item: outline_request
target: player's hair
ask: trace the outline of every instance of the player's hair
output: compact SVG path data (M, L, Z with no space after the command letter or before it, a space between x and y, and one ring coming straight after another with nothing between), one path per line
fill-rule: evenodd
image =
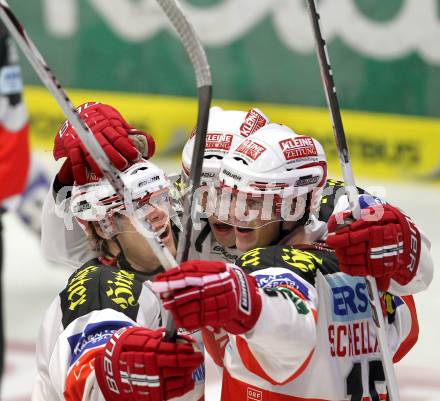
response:
M86 227L86 232L89 244L92 251L96 253L97 256L108 257L115 257L111 253L109 249L108 243L108 239L102 237L98 234L95 225L99 223L93 222L89 222Z

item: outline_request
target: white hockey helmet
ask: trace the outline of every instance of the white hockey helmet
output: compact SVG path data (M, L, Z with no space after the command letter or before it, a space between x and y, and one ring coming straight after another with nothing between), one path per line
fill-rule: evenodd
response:
M121 199L112 186L106 178L98 179L92 175L89 183L82 185L74 185L72 189L71 204L72 213L83 227L89 222L98 222L103 230L110 237L117 233L117 229L114 224L113 217L117 212L124 213L125 206ZM147 214L147 208L153 204L162 204L169 205L168 193L169 189L169 183L164 171L148 160L143 159L135 163L121 173L121 177L123 181L127 192L127 196L132 203L134 209L138 216L143 208Z
M280 213L282 200L288 197L292 198L309 193L316 187L321 187L326 183L327 169L326 157L323 148L319 142L311 137L297 134L287 126L271 123L261 128L250 137L245 139L229 152L222 162L219 178L222 187L249 197L264 199L266 195L273 196L276 214Z
M212 107L210 110L205 149L201 179L201 184L217 183L222 159L228 154L229 150L233 148L240 142L263 126L269 123L268 119L260 110L255 108L251 109L247 112L232 110L224 110L219 107ZM195 141L195 129L193 133L185 145L182 154L182 177L185 181L189 177Z

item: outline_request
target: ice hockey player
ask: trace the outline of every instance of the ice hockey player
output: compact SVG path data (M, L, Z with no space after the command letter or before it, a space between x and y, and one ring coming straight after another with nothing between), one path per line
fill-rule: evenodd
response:
M75 168L72 175L71 163L68 158L53 182L53 191L47 195L43 210L42 248L45 255L49 260L77 267L95 256L86 244L84 233L75 221L68 221L69 229L65 230L65 209L64 201L69 198L70 190L75 173L75 179L83 180L85 166L89 165L95 168L94 173L100 174L99 170L83 149L73 128L66 122L68 135L63 135L57 139L55 158L71 156L78 168ZM139 151L135 148L141 145L144 157L150 157L154 151L154 142L152 137L128 125L124 118L112 106L90 102L80 107L80 113L97 137L106 152L116 167L122 169L126 166L127 160L132 160L139 156ZM214 106L210 111L205 156L203 164L202 182L208 189L217 186L221 160L235 144L269 122L267 118L259 109L252 109L247 112L241 111L224 110ZM194 231L195 239L189 253L191 258L205 258L234 261L241 252L236 249L233 228L217 220L214 216L202 217L198 229ZM182 168L181 181L184 188L189 175L195 136L191 136L182 151Z
M43 253L47 259L57 264L63 264L76 268L95 257L96 253L90 248L84 232L71 215L69 206L71 190L74 181L83 185L87 180L86 171L91 171L97 177L101 177L102 173L83 146L71 124L67 120L55 137L54 154L55 160L66 158L52 184L52 189L47 195L43 206L42 223L42 236L41 243ZM79 116L86 122L114 166L121 170L126 169L130 162L134 162L142 158L149 159L155 152L155 142L150 135L129 125L125 119L116 109L109 105L97 102L87 102L78 107Z
M339 209L344 209L346 200L343 183L326 179L327 173L325 155L321 145L315 139L305 136L299 136L303 144L295 155L294 140L297 136L294 132L283 126L280 140L271 137L274 128L282 126L275 124L268 125L268 118L259 109L251 109L248 113L237 111L226 111L213 106L208 127L208 134L233 135L233 153L224 159L227 152L222 141L215 143L216 137L209 135L207 145L202 182L217 188L220 182L224 189L232 188L235 195L253 194L251 209L257 212L271 203L263 200L262 193L274 197L274 207L263 221L246 219L238 224L232 212L217 219L215 213L208 216L209 225L205 219L191 250L190 258L234 261L240 253L258 246L279 243L292 244L326 239L327 222L339 202ZM90 108L101 115L97 118L89 111L89 123L116 166L125 166L129 148L134 155L139 155L132 141L133 135L144 135L148 139L140 142L147 143L146 150L154 149L154 142L151 137L130 127L119 113L109 106L98 104ZM64 220L54 214L57 209L52 193L47 196L43 216L43 233L42 244L46 255L59 262L80 264L93 257L93 253L86 251L84 233L73 221L73 230L64 230L65 237L59 234L60 226L64 228ZM187 142L182 155L182 177L183 183L189 171L194 136ZM71 170L63 165L54 182L54 192L73 180ZM62 150L59 155L66 155L68 150L80 147L77 136L71 134L69 140L62 137L56 147ZM282 187L293 183L298 196L297 219L286 206L290 199L295 199L292 191L284 191ZM429 241L422 235L422 262L432 263L429 254ZM112 125L129 127L124 136L117 132L110 136ZM80 151L75 158L79 166L87 160ZM287 181L279 187L274 186L284 174ZM258 186L264 186L267 181L273 188L263 191ZM317 154L299 156L310 149ZM262 153L260 158L258 150L268 146L269 150ZM257 179L249 188L244 181ZM238 205L237 211L246 209L246 205ZM106 138L111 138L114 143L111 147ZM237 178L244 176L245 180L241 182ZM225 168L220 172L221 161ZM254 136L257 129L259 139ZM100 113L101 107L107 114ZM92 124L97 119L100 124ZM69 128L70 133L74 132L73 128ZM280 198L280 193L287 199ZM241 137L243 142L238 145ZM231 208L236 208L232 202ZM70 150L70 154L77 153ZM221 150L218 143L222 144Z
M97 400L115 401L132 400L158 401L171 399L188 400L199 400L203 395L203 356L195 340L187 336L179 335L175 343L166 341L163 327L167 318L156 295L149 289L148 282L157 272L159 263L145 239L134 227L131 218L137 218L140 223L148 221L170 251L176 253L169 217L168 182L162 170L149 161L142 159L131 165L121 173L125 185L129 188L135 209L135 217L127 216L124 204L106 179L89 175L89 183L73 186L71 204L73 214L86 231L88 240L100 256L88 262L74 272L63 289L50 306L45 316L37 343L37 356L38 374L32 397L34 401L76 400L80 401Z
M67 122L57 135L55 142L55 157L69 156L55 180L54 187L75 182L68 203L76 222L86 232L87 245L92 249L94 257L74 272L61 292L48 309L40 331L37 348L38 373L32 397L33 401L54 400L162 400L173 398L181 400L199 400L203 394L204 369L202 364L203 356L192 338L179 335L175 344L165 341L163 327L166 323L167 315L161 307L159 300L150 290L147 283L161 268L145 239L135 230L123 204L106 179L99 178L100 172L89 169L93 163L80 146L73 129ZM120 145L113 157L120 160L119 168L124 168L122 178L130 190L139 223L148 221L171 252L175 254L175 244L169 218L168 181L162 170L142 157L154 152L150 142L150 152L136 150L152 138L125 125L125 121L116 110L106 105L93 103L81 106L80 113L106 150L107 154L113 155L110 146L105 144L106 138L111 138L112 146ZM76 146L78 154L62 152L61 139L64 143L66 152ZM127 160L123 160L119 150L125 146ZM57 235L66 238L60 230Z
M218 218L235 227L236 245L243 252L256 248L273 244L292 245L327 240L327 220L335 220L334 214L348 209L348 202L345 195L341 196L339 185L333 185L336 181L331 181L324 190L324 198L321 197L320 189L326 184L327 166L324 150L318 141L310 137L298 135L288 127L277 124L268 124L240 143L223 159L219 176L223 191L231 192L231 202L227 204L230 209ZM393 236L402 231L418 248L417 262L422 268L413 270L416 275L412 283L412 289L418 282L419 290L424 290L431 279L433 262L430 253L430 242L424 235L419 233L415 241L408 231L404 231L408 217L403 218L403 213L387 203L380 211L387 210L383 215L379 212L368 217L368 212L362 213L366 220L362 225L356 224L351 225L364 235L358 240L360 245L358 253L362 253L369 247L364 244L371 242L374 248L393 245ZM360 196L361 207L367 208L370 203L383 202L372 196L364 194ZM405 290L393 279L391 284L395 294L404 294ZM319 218L315 209L316 197L318 201ZM337 235L338 244L345 247L351 245L341 243ZM333 187L338 188L336 192L325 191ZM367 229L368 223L372 227Z
M352 222L346 219L346 226L338 231L337 216L330 217L328 245L323 240L326 235L301 224L295 228L288 244L270 245L278 240L279 231L262 224L258 216L248 220L252 206L261 201L261 191L268 191L273 201L269 223L279 227L282 223L277 215L284 206L282 189L303 186L306 206L308 194L325 180L325 157L319 144L311 138L297 135L285 126L267 125L240 144L223 160L220 178L237 195L231 204L229 222L246 228L243 233L236 232L238 247L246 252L233 264L208 261L189 261L157 277L152 289L160 293L166 309L171 311L177 325L190 330L203 327L206 348L216 362L223 367L222 400L332 400L373 400L386 399L386 386L364 276L371 275L377 278L386 315L387 331L394 362L400 360L416 342L418 331L417 319L412 294L425 289L432 279L432 260L429 254L429 243L410 219L397 209L372 197L361 195L360 200L364 216L374 215L379 218ZM252 202L239 211L246 221L240 221L236 208L241 190L243 200ZM228 346L215 340L227 333ZM284 211L291 212L292 201ZM286 193L292 199L292 189Z

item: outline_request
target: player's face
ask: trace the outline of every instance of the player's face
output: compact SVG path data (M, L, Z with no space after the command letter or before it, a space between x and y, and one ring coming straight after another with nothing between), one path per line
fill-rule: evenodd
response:
M125 256L132 266L139 271L148 272L154 271L160 264L143 235L138 232L131 222L129 217L125 216L120 216L121 233L117 235L124 251ZM164 245L168 248L174 256L176 252L175 245L168 213L159 207L153 206L145 217L151 227L159 236Z
M275 214L273 198L253 196L243 193L229 193L230 197L230 203L228 203L228 210L226 213L227 217L221 220L217 219L216 220L228 225L234 227L233 234L230 234L230 238L235 237L235 245L240 251L244 252L256 247L265 246L275 242L279 237L281 222L280 218ZM218 208L218 215L220 219L222 211ZM220 197L225 195L223 191Z
M208 217L208 222L215 240L221 245L227 248L235 246L235 240L234 227L218 219L213 215L212 210L215 206L217 194L217 190L213 182L200 187L198 191L198 197L201 208L201 213Z
M211 231L216 241L221 245L228 248L232 247L236 245L236 239L235 234L234 227L219 220L213 216L209 216L208 221L210 225Z
M280 233L281 221L274 221L262 226L255 228L250 227L248 228L238 227L234 227L235 241L236 247L242 252L246 252L254 248L267 246L273 243L278 240Z

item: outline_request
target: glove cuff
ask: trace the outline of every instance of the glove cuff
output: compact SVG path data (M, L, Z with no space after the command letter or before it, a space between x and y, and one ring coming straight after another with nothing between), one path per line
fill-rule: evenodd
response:
M57 181L58 190L65 186L72 186L74 183L74 178L73 174L72 165L70 159L66 159L62 166L61 167L55 178L56 183Z
M146 159L150 159L154 155L155 151L155 142L152 136L145 132L134 129L129 129L128 134L133 144L138 150L140 153L142 158Z
M421 250L421 238L419 230L409 216L406 215L396 208L394 208L394 212L398 220L402 230L403 244L402 268L398 269L391 278L401 285L407 285L413 278L416 275L419 263Z
M262 303L261 296L258 290L258 286L254 277L246 274L240 267L233 265L229 265L229 267L232 271L237 285L238 299L238 315L231 319L228 323L224 325L224 329L231 334L242 334L251 330L255 325L261 313Z
M109 340L104 348L96 355L94 367L95 367L95 374L98 385L106 401L128 401L130 397L124 396L122 389L122 384L119 376L119 361L115 367L115 361L110 357L114 354L117 355L121 346L121 342L117 341L125 334L127 334L127 328L122 328L113 334L113 335Z

